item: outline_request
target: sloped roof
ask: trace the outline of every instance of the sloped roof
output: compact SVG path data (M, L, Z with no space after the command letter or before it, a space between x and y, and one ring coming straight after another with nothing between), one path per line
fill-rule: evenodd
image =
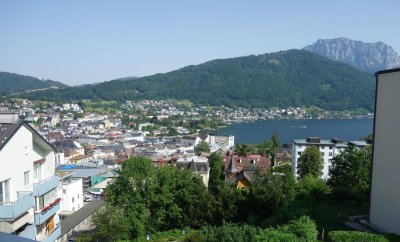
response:
M46 144L52 149L54 149L54 147L45 139L33 128L27 123L23 120L18 120L17 122L13 123L0 123L0 150L2 150L2 149L14 135L19 129L22 126L24 126L42 141Z

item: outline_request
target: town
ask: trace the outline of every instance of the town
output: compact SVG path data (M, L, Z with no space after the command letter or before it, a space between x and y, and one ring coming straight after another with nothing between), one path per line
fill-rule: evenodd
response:
M97 102L58 103L34 101L23 99L8 99L1 102L0 115L2 146L0 151L1 157L14 157L16 152L27 155L21 160L33 160L33 170L26 167L4 167L1 171L10 170L10 179L1 183L3 201L15 201L17 210L7 216L8 222L1 222L5 232L14 233L24 237L45 241L66 241L79 235L81 231L89 230L93 225L89 220L94 211L104 205L104 198L107 187L117 176L122 164L131 157L146 157L151 160L154 167L175 166L180 169L187 169L196 176L200 177L205 187L209 186L210 172L211 168L208 158L211 154L219 154L223 161L226 184L233 184L238 189L246 188L252 183L253 177L257 171L265 172L282 165L289 165L296 177L298 159L307 146L317 146L321 150L324 165L322 178L328 179L328 168L333 157L339 154L352 144L361 149L369 145L368 140L345 142L337 139L323 140L313 137L302 140L294 140L292 144L281 146L276 140L273 148L267 151L260 149L246 150L243 145L235 147L235 137L231 135L219 135L211 133L220 127L237 122L250 122L262 119L294 119L339 117L339 113L331 112L315 112L311 115L306 109L294 108L267 110L232 109L225 107L197 107L184 101L146 100L138 102L129 101L118 106L116 102ZM340 118L371 118L374 114L368 113L352 116L348 113L340 113ZM17 148L7 141L14 135L20 138ZM10 181L18 180L19 174L24 174L23 180L13 183L13 189L10 189ZM32 212L35 219L33 224L29 223ZM20 152L21 147L26 150ZM31 190L33 195L28 195Z

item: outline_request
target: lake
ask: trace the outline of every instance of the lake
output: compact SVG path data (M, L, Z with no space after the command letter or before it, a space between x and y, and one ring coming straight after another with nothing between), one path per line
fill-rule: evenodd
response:
M322 139L340 138L344 141L358 140L363 137L373 132L373 119L332 120L328 120L263 120L250 123L243 123L233 124L217 131L217 134L230 134L235 136L235 143L249 143L247 144L258 143L262 141L269 140L274 133L278 132L281 144L286 143L290 144L293 139L302 139L312 136L316 136Z

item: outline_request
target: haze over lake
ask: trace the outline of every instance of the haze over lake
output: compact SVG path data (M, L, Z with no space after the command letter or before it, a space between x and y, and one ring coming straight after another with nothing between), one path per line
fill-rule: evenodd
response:
M274 133L278 132L281 144L286 143L290 143L294 139L299 139L306 138L310 136L316 136L322 139L340 138L346 141L357 140L373 132L373 119L358 119L346 120L340 119L342 120L264 120L251 123L244 123L234 124L218 130L217 134L231 134L235 136L235 144L250 143L258 143L265 140L269 140Z

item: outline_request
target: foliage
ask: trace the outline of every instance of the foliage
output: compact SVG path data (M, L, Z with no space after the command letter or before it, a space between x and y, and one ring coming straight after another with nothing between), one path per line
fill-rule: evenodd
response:
M305 175L310 174L314 177L319 178L323 173L322 174L323 165L323 161L318 147L314 146L309 146L311 147L307 147L298 160L297 171L298 174L300 178L303 178Z
M36 125L39 126L43 125L44 119L45 118L39 117L36 122Z
M333 242L362 242L366 241L383 242L389 242L389 240L384 237L385 236L365 232L353 231L332 231L328 233L328 235Z
M351 66L333 61L307 51L299 50L290 50L273 53L211 61L195 66L188 66L168 73L155 75L129 80L118 80L106 82L96 85L87 85L56 90L27 93L20 96L32 99L61 100L79 100L83 99L100 100L113 100L117 101L151 99L186 99L197 104L219 106L266 107L264 108L282 107L317 106L326 110L351 110L362 108L372 111L374 106L373 100L375 84L373 76L357 70Z
M204 141L202 141L196 146L195 147L195 151L196 153L207 152L207 153L210 152L210 147L208 143Z
M297 219L289 221L286 225L276 228L277 229L270 228L262 230L257 237L257 241L278 241L276 242L285 241L317 241L318 232L317 227L315 222L307 216L303 216Z
M297 184L299 192L307 193L309 194L317 200L322 200L322 199L327 197L331 190L330 189L325 182L325 181L320 178L315 177L310 174L306 174Z
M317 226L314 220L311 219L307 216L303 216L299 218L298 219L289 221L289 223L281 228L285 232L294 234L299 240L304 241L316 241L317 239L318 233Z
M298 241L298 240L295 234L289 233L278 229L268 228L270 229L265 229L260 232L256 237L256 241L259 242L266 242L264 241L273 242L287 242L289 241L294 242Z
M295 179L292 174L274 174L270 172L263 174L257 171L253 177L252 184L249 189L248 201L246 201L247 206L250 206L251 210L250 213L252 216L264 218L271 216L274 212L280 208L284 207L290 203L295 199Z
M64 87L68 87L62 83L49 80L41 80L37 78L29 76L20 75L13 73L4 72L0 72L0 95L8 95L12 93L22 92L28 90L33 90L47 88L51 86L56 86L61 88Z
M372 158L372 147L368 146L364 149L361 150L355 147L356 146L349 145L342 153L336 156L332 159L332 163L329 169L330 177L329 184L334 187L343 187L347 188L352 192L367 197L368 195L370 181L370 177Z
M122 239L130 239L130 226L127 219L124 214L124 211L120 208L115 207L111 206L104 206L99 209L94 213L92 221L96 226L96 232L95 236L97 240L102 241L116 241Z
M258 229L252 226L244 224L245 225L229 224L224 224L219 227L215 227L207 226L202 228L201 231L205 238L205 241L212 242L218 242L222 241L231 242L248 242L255 241L256 236L258 233Z
M183 228L187 226L195 228L200 227L210 220L211 200L202 181L199 177L195 176L187 169L181 170L173 166L168 166L157 168L152 166L151 160L143 157L135 157L129 159L123 163L122 168L118 171L119 175L107 190L107 198L106 202L111 206L123 208L126 217L130 227L131 238L136 238L142 236L147 231L151 232L168 230L176 228Z

